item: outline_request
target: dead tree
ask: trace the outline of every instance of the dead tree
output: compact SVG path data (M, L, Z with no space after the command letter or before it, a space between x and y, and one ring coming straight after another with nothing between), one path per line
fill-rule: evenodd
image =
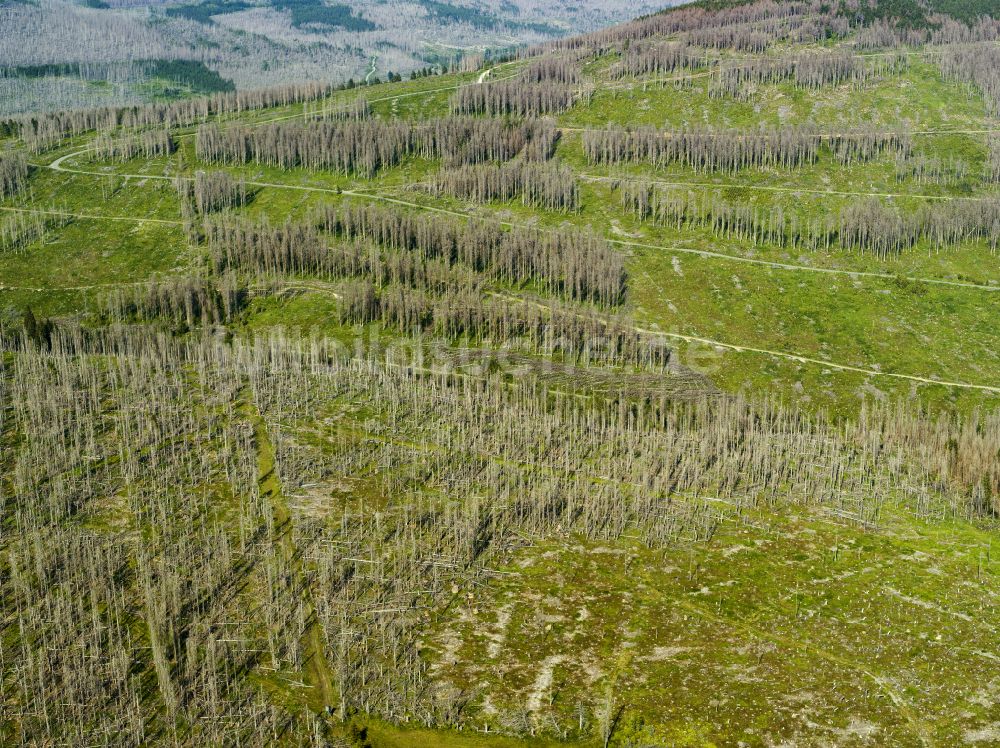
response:
M0 199L5 199L21 191L27 183L28 171L28 165L24 153L15 151L0 152Z
M570 168L555 163L539 164L523 161L515 161L504 164L468 166L438 172L433 176L428 188L433 193L484 202L493 200L508 201L520 197L523 204L563 212L575 211L579 206L579 190L574 174Z

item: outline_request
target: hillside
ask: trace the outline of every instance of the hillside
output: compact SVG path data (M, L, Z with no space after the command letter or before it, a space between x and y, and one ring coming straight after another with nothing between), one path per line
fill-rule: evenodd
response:
M475 0L368 0L348 4L314 0L5 0L0 5L0 117L33 111L102 106L117 106L174 100L192 95L318 80L339 84L373 82L443 70L476 67L483 59L519 46L591 31L671 3L596 0L568 3L546 0L486 3Z
M349 89L313 84L217 93L153 105L39 113L0 122L0 745L610 746L975 746L1000 744L999 563L992 558L1000 508L1000 262L1000 23L971 3L704 2L524 50L472 70Z

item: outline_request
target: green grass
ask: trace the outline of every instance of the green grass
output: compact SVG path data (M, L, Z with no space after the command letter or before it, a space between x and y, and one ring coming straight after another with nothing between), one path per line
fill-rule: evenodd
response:
M959 522L943 526L904 519L875 536L807 512L776 515L764 513L741 525L727 526L709 543L658 552L627 541L603 545L560 536L538 541L513 555L491 587L454 601L427 648L441 680L487 694L492 708L479 717L485 723L532 703L531 721L540 727L552 720L572 734L581 704L587 720L595 719L594 693L613 683L614 704L623 710L622 731L657 745L762 744L786 741L800 746L869 732L877 744L918 745L921 731L943 744L956 744L966 727L987 716L980 702L1000 668L977 644L991 638L997 618L993 600L999 567L989 552L993 535Z
M42 242L38 242L17 254L0 254L0 285L19 289L4 291L0 303L20 309L28 305L46 314L78 315L93 308L88 299L108 290L102 288L61 291L82 286L99 286L142 281L156 276L184 272L191 264L186 248L186 242L179 227L150 224L121 223L112 225L91 219L77 219ZM26 287L39 290L20 290Z
M366 737L372 748L551 748L563 744L558 741L539 739L519 739L503 736L490 736L486 734L469 734L469 731L453 731L413 728L401 728L375 720L362 720L361 724L366 728Z
M644 86L640 81L626 89L621 82L597 87L591 100L579 104L559 118L562 124L594 127L612 123L635 126L674 127L708 125L718 128L777 126L808 121L827 127L873 125L885 128L906 125L914 129L958 129L981 125L986 112L983 100L965 86L945 81L934 66L914 56L908 71L896 76L891 76L860 89L848 84L823 89L817 92L787 83L761 85L747 102L709 95L709 77L675 83L651 83Z
M849 277L730 267L715 260L672 255L654 250L637 250L633 257L632 299L640 320L660 328L736 344L753 340L753 347L791 352L847 365L949 380L990 383L999 364L989 346L995 334L990 323L991 309L1000 310L1000 297L995 293L878 281L852 282ZM830 383L807 390L822 401L833 394ZM955 318L967 322L959 330L954 327ZM933 353L922 342L934 340ZM880 379L869 383L876 388L884 386Z

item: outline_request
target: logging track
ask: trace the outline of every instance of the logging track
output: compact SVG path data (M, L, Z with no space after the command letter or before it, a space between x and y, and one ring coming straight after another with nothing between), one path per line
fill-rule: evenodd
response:
M301 640L304 656L304 670L307 682L319 699L319 707L333 706L335 702L333 679L325 653L325 637L313 603L310 585L300 552L296 545L293 530L293 519L277 471L274 448L269 435L266 423L247 387L241 395L241 409L252 425L257 452L260 493L268 499L272 508L274 523L274 539L285 561L295 578L295 584L300 589L305 610L306 627Z
M898 280L901 276L895 274L821 267L772 261L677 245L659 245L605 236L606 241L619 246L650 249L679 254L690 254L717 260L770 267L779 270L840 275L856 278L870 278L886 280ZM481 217L469 213L423 204L389 195L355 190L262 181L246 181L247 186L347 196L399 205L423 211L453 216L467 220ZM125 174L68 168L63 163L69 159L87 153L89 149L63 155L44 167L67 173L109 178L146 179L173 181L178 178L159 175ZM991 292L1000 291L1000 285L983 284L915 276L902 276L906 281ZM499 224L508 228L531 228L525 224L500 220ZM136 219L118 216L118 220L161 220L157 219ZM871 194L867 193L829 193L825 194ZM179 177L190 181L190 177ZM791 192L795 192L794 188L787 188Z
M831 369L862 374L866 376L883 377L928 384L1000 394L1000 386L950 381L884 371L814 358L797 353L757 347L751 345L721 341L694 335L635 328L639 332L662 336L739 352L758 354ZM612 244L677 253L694 254L717 260L762 265L789 272L816 272L854 277L867 277L889 280L897 277L887 273L864 272L781 263L737 256L685 247L655 245L620 239L606 238ZM248 180L249 186L343 195L368 200L387 202L425 211L451 215L468 220L475 217L467 213L424 205L412 201L361 191ZM57 158L45 167L55 171L104 177L141 180L150 179L172 181L177 178L163 175L119 174L70 168L64 165L69 159L82 155L91 149L84 149ZM950 286L992 292L1000 290L997 286L907 276L908 281ZM520 228L524 224L501 221L501 225Z

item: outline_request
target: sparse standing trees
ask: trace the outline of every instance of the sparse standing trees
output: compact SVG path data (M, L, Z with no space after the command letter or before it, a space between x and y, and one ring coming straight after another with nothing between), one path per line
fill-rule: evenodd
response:
M567 212L576 210L579 206L579 189L574 175L571 169L555 163L539 164L522 161L514 161L505 164L466 166L457 169L443 170L434 175L429 188L434 193L483 202L494 200L508 201L520 196L523 203L546 209Z
M985 176L988 181L995 183L1000 183L1000 136L993 135L988 142L988 155L985 168Z
M27 182L28 172L28 165L24 153L16 151L0 152L0 199L5 199L21 191Z
M583 137L584 153L591 164L613 164L623 162L647 162L660 166L675 163L697 171L730 173L749 168L792 168L815 162L824 147L842 164L868 161L884 153L908 154L911 148L909 136L905 132L879 131L868 128L831 134L822 132L815 127L803 126L756 130L717 130L692 128L676 131L648 128L628 129L616 127L585 131Z
M263 127L236 126L223 129L214 124L201 126L196 135L196 152L199 159L209 162L234 164L259 163L290 168L330 169L338 172L371 177L380 169L393 166L406 156L413 155L442 159L449 164L479 163L485 161L506 161L523 152L528 159L544 160L552 154L558 134L551 122L533 120L517 122L459 117L453 117L419 122L387 122L366 119L323 122L270 124Z
M97 158L123 162L140 156L147 159L173 154L176 145L167 129L143 131L137 134L114 137L107 135L102 135L94 140L92 150Z
M938 63L945 77L971 85L978 89L983 96L990 112L994 116L1000 115L1000 51L994 43L963 46L951 46L942 48L938 54Z
M827 250L834 247L874 254L882 259L893 257L923 241L937 247L952 246L969 241L985 241L994 252L1000 242L1000 200L993 198L925 203L915 210L905 212L877 198L852 203L821 218L782 208L729 203L715 192L668 189L638 179L618 183L622 207L644 220L649 219L662 225L707 227L718 237L810 250Z

